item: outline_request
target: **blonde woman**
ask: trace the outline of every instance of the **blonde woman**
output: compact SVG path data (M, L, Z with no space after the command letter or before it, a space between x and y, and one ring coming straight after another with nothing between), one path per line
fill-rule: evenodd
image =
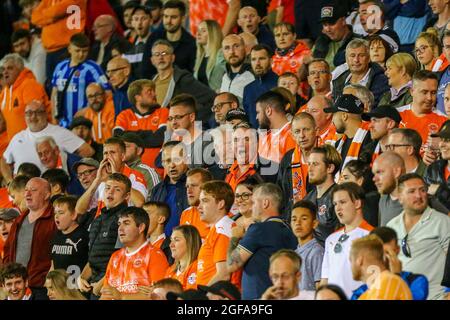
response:
M223 75L225 72L225 62L221 48L221 45L223 37L220 26L215 20L204 20L199 25L196 37L197 41L197 47L196 62L194 68L194 77L209 87L216 92L220 89Z
M412 98L409 90L412 85L412 77L417 68L417 64L414 58L409 53L396 53L389 58L386 62L386 69L385 73L388 79L388 82L391 89L383 94L378 105L389 105L396 108L412 103Z
M60 269L55 270L51 271L47 274L45 283L45 287L47 290L47 294L50 300L87 300L76 288L76 283L73 283L74 288L69 289L68 286L70 283L69 279L69 275L66 270Z
M437 61L441 51L441 45L439 40L437 36L437 32L434 28L430 28L425 32L420 33L416 40L415 45L415 51L416 57L420 65L420 69L424 69L430 71L432 70Z

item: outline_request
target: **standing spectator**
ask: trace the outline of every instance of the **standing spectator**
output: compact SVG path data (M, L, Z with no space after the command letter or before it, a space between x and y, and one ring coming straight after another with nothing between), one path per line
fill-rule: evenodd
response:
M11 38L11 42L13 47L13 51L21 56L24 60L24 64L26 68L30 69L33 73L36 79L41 85L45 85L46 77L45 69L46 61L46 53L42 45L41 39L37 36L31 34L30 31L23 29L19 29L12 34Z
M278 76L272 71L271 66L272 62L271 60L272 54L270 49L264 45L256 45L251 51L250 56L251 64L253 73L256 79L252 82L245 86L243 93L243 107L249 118L251 125L256 128L258 127L256 112L256 102L260 96L273 88L277 86Z
M169 205L171 214L164 231L167 237L171 236L173 228L179 225L181 213L188 207L187 192L185 187L186 179L186 173L188 169L186 151L182 142L176 141L169 141L164 144L162 148L162 164L165 170L166 174L165 178L153 188L151 196L151 201L159 201L167 203Z
M295 141L292 136L291 129L291 125L286 116L285 107L287 102L281 94L271 91L270 91L260 95L256 102L256 116L260 129L268 131L261 132L258 148L258 152L261 157L268 159L274 162L279 163L288 150L295 148Z
M143 163L155 169L155 159L164 141L164 134L166 130L166 124L168 116L168 109L160 107L156 100L156 90L154 81L145 79L137 80L130 84L127 92L129 101L132 103L132 107L123 111L117 116L113 133L116 135L120 135L127 131L132 131L139 135L144 141L145 150L142 159Z
M322 267L322 279L321 284L332 284L339 285L344 291L349 298L353 290L359 287L362 283L354 280L352 276L352 268L350 262L350 251L352 241L367 235L373 228L363 218L362 211L364 199L364 190L354 183L350 182L334 186L330 196L333 200L334 208L339 221L344 227L328 236L325 243L325 252Z
M441 40L446 30L446 27L450 19L450 4L444 1L438 0L432 0L428 2L434 17L428 23L432 22L430 26L435 28L438 32L438 36ZM437 20L436 18L437 15Z
M270 260L271 255L281 249L288 249L295 250L297 246L297 240L287 224L281 219L279 210L282 200L282 195L279 187L270 183L260 184L254 191L252 214L256 222L250 226L245 234L243 228L235 228L229 245L227 257L227 266L228 272L233 272L243 267L242 286L242 298L246 300L260 298L263 294L272 284L269 276ZM261 235L271 234L270 238Z
M123 6L122 4L123 19L123 23L126 30L124 31L124 35L125 39L129 41L129 43L134 43L135 39L137 35L132 23L132 19L133 13L134 12L136 8L140 6L140 2L136 0L131 0L133 1L127 1Z
M57 65L51 79L52 92L51 97L53 111L61 126L67 127L72 120L76 112L87 105L87 98L85 92L88 85L94 82L101 84L104 89L109 91L111 88L103 71L95 62L87 59L90 45L88 37L82 33L74 34L70 39L70 44L68 48L70 58L64 60Z
M202 245L198 254L197 281L197 285L211 285L218 281L225 280L229 280L231 272L227 268L226 262L227 258L227 249L229 245L232 234L233 221L228 215L234 201L234 193L231 187L223 181L214 180L205 183L201 186L200 201L198 209L200 213L200 219L210 227L210 230Z
M119 213L118 226L118 235L120 240L124 247L113 253L108 264L101 293L101 300L114 300L147 298L139 291L139 286L150 286L154 283L162 279L168 267L167 261L162 251L152 246L147 240L147 232L149 225L149 218L145 209L134 207L129 207Z
M313 203L307 200L302 200L297 202L296 202L292 210L291 219L291 227L298 241L298 245L296 252L300 257L302 262L301 269L301 273L300 290L314 291L318 288L321 278L321 268L323 260L324 249L317 241L314 236L314 230L318 227L317 212L317 208Z
M71 37L76 34L84 31L86 20L86 1L78 0L68 2L63 0L54 1L52 0L43 0L37 7L33 9L31 19L32 24L42 29L42 44L47 52L46 65L46 78L50 79L57 64L64 59ZM72 12L67 10L70 5L75 5L79 10L79 21L75 22L71 16Z
M245 62L246 54L244 41L239 35L232 34L225 37L222 42L222 49L226 63L226 72L223 76L220 92L228 92L232 93L238 97L242 104L244 90L245 86L255 80L255 78L251 71L251 65Z
M304 263L294 250L282 249L273 254L270 259L269 275L273 285L266 290L260 300L314 300L314 291L302 289L300 283L304 275L300 270Z
M243 6L239 11L237 23L243 32L247 32L255 35L257 39L259 44L264 45L271 49L272 52L276 47L274 37L267 25L261 23L261 18L255 8L250 6Z
M111 48L123 38L116 33L117 26L116 18L110 15L103 14L97 17L94 22L93 29L95 37L95 40L91 47L89 55L89 59L94 61L101 67L103 71L107 71L106 70L107 63L111 60Z
M77 116L73 118L73 119L68 128L73 133L77 136L84 140L94 151L92 157L98 161L101 161L103 157L103 145L96 142L93 138L94 135L92 131L93 123L92 121L88 119L83 116ZM94 119L97 123L98 126L98 119ZM104 123L100 123L101 126Z
M151 62L156 68L158 73L153 80L156 86L156 99L163 107L167 107L174 96L181 94L190 94L194 97L198 104L197 115L199 119L206 122L211 118L211 111L210 106L212 105L215 94L210 88L194 78L192 74L187 71L174 66L175 57L173 47L168 41L162 40L157 40L152 47L152 55Z
M120 56L111 59L108 63L106 69L106 73L109 79L109 83L110 83L113 89L113 96L115 115L116 116L122 111L126 109L131 108L132 105L128 99L127 92L130 84L133 82L131 66L129 62L124 58Z
M28 285L28 279L27 268L20 264L16 263L10 263L3 266L0 275L0 283L7 296L6 299L9 300L34 300L35 298L31 290Z
M298 71L305 62L305 60L311 56L311 50L302 40L298 41L296 39L296 33L293 25L285 22L282 22L275 25L274 29L274 33L276 45L276 49L275 54L272 59L272 69L278 76L286 72L290 72L297 74Z
M14 135L26 128L25 110L26 106L34 100L42 101L45 108L46 116L50 121L50 104L47 95L43 86L37 82L36 78L30 70L24 66L24 61L17 53L7 55L2 59L3 73L2 71L4 85L0 95L0 99L2 102L1 112L6 123L7 141L11 141Z
M188 204L191 206L184 210L181 215L180 220L180 225L191 225L195 227L198 231L200 236L203 241L205 240L210 230L210 228L206 223L202 221L198 208L200 201L201 186L205 183L213 180L213 177L209 171L205 169L201 168L195 168L189 170L186 175L186 188Z
M45 280L45 276L51 267L50 246L50 241L56 231L56 226L53 217L53 208L50 202L50 186L48 182L41 178L32 178L28 182L25 189L25 199L28 211L17 218L12 225L9 237L5 245L3 263L16 262L26 266L29 274L28 284L34 295L37 300L46 300L46 294L44 286Z
M114 125L115 113L114 101L105 91L101 85L97 83L91 83L86 87L87 106L80 110L75 114L75 118L81 116L91 121L93 125L90 138L95 142L102 145L107 139L111 137Z
M352 241L350 253L351 267L354 280L365 282L370 288L361 295L357 300L412 300L412 294L406 282L400 276L389 270L386 266L382 241L376 235L369 235Z
M327 237L334 232L338 224L338 219L335 212L333 201L331 197L331 189L335 186L334 179L335 174L338 172L342 160L340 155L335 148L329 145L322 145L324 146L313 148L311 151L308 160L308 171L309 183L315 187L311 190L304 199L309 200L315 204L317 208L317 216L319 224L315 231L315 236L318 242L323 246Z
M396 231L401 248L401 252L399 258L405 270L425 275L429 282L429 291L428 300L444 299L444 288L440 285L444 274L445 260L445 254L442 254L447 250L450 237L450 219L449 217L430 208L428 203L426 187L425 183L421 177L413 173L411 174L406 174L399 178L398 183L400 201L403 206L403 212L398 216L391 220L387 225ZM422 222L427 220L427 224ZM432 264L428 263L433 260Z
M145 3L146 6L150 8L151 12L152 24L150 31L153 32L161 28L162 26L162 14L163 4L161 0L147 0Z
M370 62L370 58L368 42L366 40L358 39L354 39L348 43L345 52L348 69L337 76L332 83L333 91L332 96L335 101L343 92L344 87L349 84L359 84L364 86L372 92L375 98L375 105L378 105L378 101L385 92L389 90L388 80L382 68L378 64Z
M197 50L196 59L194 67L194 76L195 78L215 91L219 90L221 86L223 75L225 72L225 61L221 47L223 38L222 31L217 21L213 20L204 20L199 24L196 38Z
M337 67L345 63L345 50L348 43L357 36L353 33L352 26L347 24L346 19L347 12L345 12L345 8L343 8L342 4L335 1L322 7L320 11L320 21L322 25L322 32L318 37L315 43L313 54L314 58L323 58L329 65L330 70L332 71Z
M70 153L75 153L82 157L88 157L94 155L94 150L85 142L74 134L67 130L58 126L48 123L45 105L40 101L34 100L25 107L25 120L27 124L27 129L23 130L16 134L10 142L5 152L1 161L1 169L3 177L9 182L12 178L12 174L17 172L20 165L25 162L30 162L40 167L40 161L38 155L35 151L35 142L37 138L44 136L52 136L61 150Z
M183 26L186 14L186 6L184 2L180 0L169 0L164 3L163 8L163 29L156 30L149 38L145 46L143 60L143 61L148 62L153 55L152 50L157 40L164 40L169 42L173 49L172 52L175 56L175 60L173 61L179 69L183 69L191 73L194 71L194 68L196 56L196 43L195 39ZM145 63L142 65L141 74L145 77L153 77L156 73L156 71L151 64ZM200 9L203 11L206 9Z
M235 221L237 226L244 228L244 231L247 231L249 226L254 223L252 215L252 210L253 202L252 198L254 189L258 183L251 178L238 184L235 191L235 201L234 206L237 210L238 213L233 217L234 222Z

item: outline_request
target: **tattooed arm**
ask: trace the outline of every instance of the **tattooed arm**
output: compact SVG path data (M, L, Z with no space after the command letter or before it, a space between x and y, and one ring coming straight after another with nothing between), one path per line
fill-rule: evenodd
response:
M230 238L230 243L228 248L227 257L227 264L228 272L234 272L243 267L246 262L248 261L252 254L250 252L239 246L239 238L235 237Z

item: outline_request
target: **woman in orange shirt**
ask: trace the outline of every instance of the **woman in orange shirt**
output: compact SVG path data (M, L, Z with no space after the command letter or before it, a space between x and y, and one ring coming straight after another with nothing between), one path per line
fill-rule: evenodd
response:
M197 257L202 243L200 235L198 231L194 226L188 225L182 225L175 228L171 236L170 248L175 262L167 271L165 277L168 278L174 278L180 281L184 290L197 288Z

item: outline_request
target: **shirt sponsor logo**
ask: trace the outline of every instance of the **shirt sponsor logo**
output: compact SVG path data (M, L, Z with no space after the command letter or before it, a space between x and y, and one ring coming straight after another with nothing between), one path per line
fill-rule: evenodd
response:
M322 205L321 207L320 205L318 212L319 216L321 216L325 215L327 210L327 206L326 205Z

